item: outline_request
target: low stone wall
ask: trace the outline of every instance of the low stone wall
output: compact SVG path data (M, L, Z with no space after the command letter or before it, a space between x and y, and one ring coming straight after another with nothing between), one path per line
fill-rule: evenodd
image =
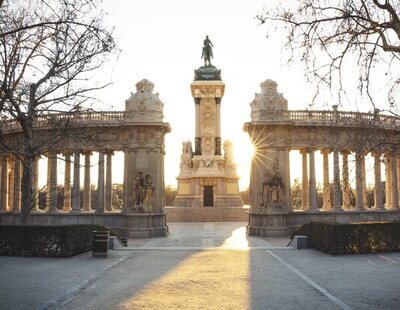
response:
M62 213L56 214L45 214L33 214L29 216L28 224L33 225L59 225L82 224L95 224L102 225L114 231L123 237L132 238L147 238L167 236L168 232L168 228L166 224L166 213L157 213L153 214L149 213L124 214L118 213L96 214L66 214ZM8 213L0 215L0 225L12 225L19 224L19 215Z
M253 212L249 214L249 220L248 231L249 235L256 236L274 237L285 236L291 234L304 224L312 222L331 222L345 223L368 222L385 222L400 221L400 214L398 210L372 210L370 211L362 211L322 212L324 211L310 212L299 211L291 212Z
M248 213L249 207L245 206L243 207L201 207L197 208L191 207L166 207L167 213L167 221L170 222L248 222Z

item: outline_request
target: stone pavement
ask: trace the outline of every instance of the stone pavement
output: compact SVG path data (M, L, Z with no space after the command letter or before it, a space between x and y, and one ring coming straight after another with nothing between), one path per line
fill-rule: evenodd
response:
M400 253L346 256L332 256L313 250L294 250L285 247L289 239L283 238L263 238L247 237L245 233L245 223L170 223L170 237L129 241L129 249L110 251L107 259L92 258L90 252L70 259L0 257L0 309L313 309L398 309L400 302Z

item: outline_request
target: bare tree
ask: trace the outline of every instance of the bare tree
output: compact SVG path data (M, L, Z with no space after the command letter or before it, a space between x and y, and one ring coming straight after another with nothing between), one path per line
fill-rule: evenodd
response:
M297 5L287 8L277 7L270 11L265 10L256 17L263 23L267 23L287 30L286 46L290 52L289 62L299 59L305 63L308 77L316 80L316 93L314 100L319 95L319 91L325 86L331 89L337 89L339 101L345 92L344 81L349 72L345 68L349 61L359 66L359 72L352 70L351 74L358 74L358 90L362 96L366 95L375 108L376 99L371 82L373 77L385 70L383 74L388 81L387 90L388 101L393 106L399 101L400 77L398 67L400 63L400 1L380 0L348 0L344 1L324 0L297 0Z
M59 132L43 141L34 130L35 120L39 117L51 119L51 112L67 112L85 109L91 91L105 87L107 85L90 85L89 81L93 73L106 61L107 57L115 48L112 32L103 26L103 13L95 6L95 0L49 0L9 1L2 2L0 10L0 110L3 118L16 120L22 129L23 141L17 148L5 148L21 159L23 168L22 183L21 223L25 223L33 205L32 188L32 171L35 158L42 153L49 150L61 137ZM59 120L60 124L68 124Z

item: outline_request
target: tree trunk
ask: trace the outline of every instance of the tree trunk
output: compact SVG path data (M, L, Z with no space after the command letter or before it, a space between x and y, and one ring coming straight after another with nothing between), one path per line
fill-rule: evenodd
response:
M33 155L30 154L25 156L22 160L23 170L21 189L22 198L20 220L21 224L27 224L29 215L31 210L34 206L34 201L32 185L33 165L35 158Z

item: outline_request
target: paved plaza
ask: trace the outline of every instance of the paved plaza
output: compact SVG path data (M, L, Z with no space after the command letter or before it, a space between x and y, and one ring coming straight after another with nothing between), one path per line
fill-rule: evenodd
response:
M67 259L45 258L0 257L0 309L6 309L397 309L400 302L400 253L390 253L370 255L332 256L310 249L296 250L285 247L289 239L246 237L245 223L170 223L170 237L136 240L129 240L129 248L111 251L106 259L94 258L88 253Z

